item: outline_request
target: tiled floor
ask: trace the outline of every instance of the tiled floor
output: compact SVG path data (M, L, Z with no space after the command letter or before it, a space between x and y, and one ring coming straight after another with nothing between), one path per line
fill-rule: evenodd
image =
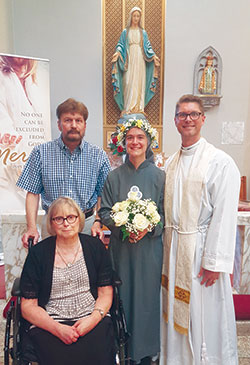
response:
M239 365L249 365L250 363L250 321L238 321L237 324L238 344L239 361Z
M238 342L239 364L240 365L249 365L250 363L250 321L238 321L237 324ZM5 327L5 320L2 320L2 315L3 309L5 305L5 300L0 300L0 317L1 315L0 324L0 365L4 365L3 350L4 339Z

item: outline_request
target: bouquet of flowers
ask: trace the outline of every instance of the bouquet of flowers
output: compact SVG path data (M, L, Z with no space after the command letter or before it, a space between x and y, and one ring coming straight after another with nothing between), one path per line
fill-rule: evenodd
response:
M117 227L121 227L121 230L123 234L122 240L124 241L131 233L137 234L147 229L150 233L158 224L162 226L161 219L156 206L155 202L150 199L142 199L142 194L137 186L132 186L128 194L128 198L124 201L116 203L112 208L111 217Z

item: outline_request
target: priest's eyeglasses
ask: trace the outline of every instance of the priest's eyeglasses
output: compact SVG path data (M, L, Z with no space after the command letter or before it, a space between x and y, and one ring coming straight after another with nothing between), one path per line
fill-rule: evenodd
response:
M68 224L72 224L75 223L78 217L79 216L73 215L69 215L66 217L59 216L52 218L52 222L53 221L58 225L62 225L64 222L66 220Z
M204 114L200 112L194 112L188 113L180 112L176 114L176 118L177 117L179 121L185 121L187 119L188 115L192 121L195 121L199 119L200 115Z

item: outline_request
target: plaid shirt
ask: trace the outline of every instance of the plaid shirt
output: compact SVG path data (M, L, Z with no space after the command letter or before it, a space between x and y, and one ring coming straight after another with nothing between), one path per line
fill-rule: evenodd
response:
M58 139L36 146L32 151L28 160L17 182L18 187L35 194L41 194L43 209L47 212L49 207L54 200L61 196L66 196L75 200L83 211L87 210L95 206L97 199L101 195L104 183L110 170L110 164L106 153L98 147L90 144L83 140L79 146L71 153L60 137Z

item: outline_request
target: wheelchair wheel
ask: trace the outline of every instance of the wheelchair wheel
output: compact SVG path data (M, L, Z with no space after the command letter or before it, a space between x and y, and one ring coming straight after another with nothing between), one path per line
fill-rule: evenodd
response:
M21 297L17 297L17 300L16 305L14 309L13 316L13 360L12 364L15 365L20 365L22 364L21 359L21 349L20 330L21 308Z
M130 361L128 357L127 349L127 345L126 344L124 345L119 346L117 354L118 356L118 361L119 359L118 364L121 365L129 365L130 363Z
M7 314L6 327L5 335L4 350L4 365L10 365L8 364L17 365L22 365L21 358L20 359L21 354L20 331L20 302L21 298L17 296L16 301L12 299L10 307Z
M119 347L119 365L125 365L129 362L126 362L126 359L125 350L124 346L120 346L122 347Z

